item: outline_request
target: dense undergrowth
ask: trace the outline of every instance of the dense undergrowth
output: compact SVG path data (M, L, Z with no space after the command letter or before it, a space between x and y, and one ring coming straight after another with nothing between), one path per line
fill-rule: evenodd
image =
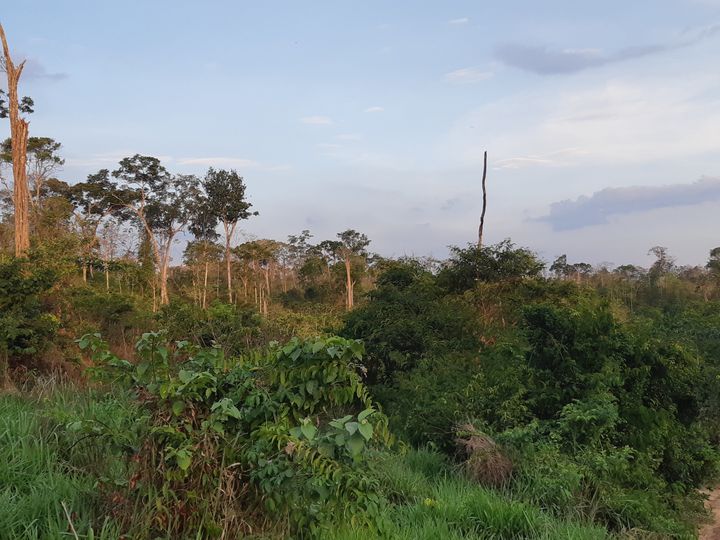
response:
M79 391L73 384L44 378L26 397L0 397L0 416L3 420L0 452L8 459L0 466L1 538L101 538L209 538L215 536L207 529L197 529L197 523L184 523L185 532L152 533L153 519L162 519L158 497L166 504L169 496L176 504L188 503L187 493L169 493L173 481L168 479L166 492L154 486L141 486L137 475L140 465L135 459L122 459L142 442L150 427L143 415L143 406L119 387ZM341 514L327 516L315 535L322 538L404 538L411 539L458 538L608 538L605 529L554 517L531 505L514 500L509 493L483 488L463 477L447 458L434 450L376 449L363 452L362 471L379 503L369 524L366 516ZM260 493L250 497L246 490L241 500L223 500L223 506L238 504L244 536L262 538L287 537L292 525L267 508ZM354 508L353 496L346 493L339 500ZM197 467L190 464L188 476L201 475ZM216 482L223 478L221 469L210 474ZM165 471L180 474L181 468L171 465ZM283 480L270 490L280 495ZM211 513L202 516L219 519L223 512ZM218 486L213 482L208 491L211 495ZM132 504L131 513L121 505ZM240 529L226 529L238 535ZM134 492L136 500L126 499ZM133 520L123 523L129 514ZM222 497L229 495L224 487Z
M716 482L719 457L720 302L674 274L629 282L542 278L535 256L506 242L492 247L459 249L440 270L414 260L384 261L375 268L374 286L356 308L345 315L292 289L264 315L249 303L226 304L216 297L204 308L181 297L153 313L145 296L106 291L87 283L61 289L62 271L14 261L0 264L0 297L6 297L0 355L11 379L0 399L0 470L0 538L525 538L693 538L705 516L698 490Z

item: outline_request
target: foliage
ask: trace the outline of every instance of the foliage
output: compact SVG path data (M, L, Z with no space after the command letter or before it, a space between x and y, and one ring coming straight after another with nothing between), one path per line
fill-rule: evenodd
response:
M205 347L219 347L229 356L235 355L247 350L254 344L259 331L261 321L256 311L250 308L215 301L205 310L195 305L180 300L176 300L163 307L157 316L160 328L166 332L170 340L175 341L187 340Z
M342 335L364 341L368 355L367 365L371 382L389 381L396 373L412 369L423 356L435 353L472 349L477 346L471 328L471 314L463 304L453 299L444 297L433 276L413 261L392 263L378 275L376 289L369 294L370 302L347 315Z
M494 245L479 247L470 243L467 248L451 247L451 257L438 275L438 284L449 292L460 293L472 289L478 281L483 282L514 280L538 276L545 266L534 253L524 248L517 247L508 239Z
M137 518L147 529L126 522L138 535L197 533L214 537L224 531L243 531L261 515L268 515L298 531L319 531L332 520L343 519L350 523L375 527L380 505L374 480L363 472L363 457L367 447L389 441L385 418L375 410L357 370L362 356L362 344L338 338L297 341L272 349L267 356L252 354L234 361L228 360L219 348L199 349L183 341L171 350L160 333L147 333L136 346L139 362L135 365L112 354L97 335L85 335L79 342L81 349L91 351L98 366L92 370L96 376L129 385L142 399L142 407L151 418L151 428L128 457L135 473L123 497L143 509ZM341 411L349 414L333 419ZM218 482L225 487L218 493Z
M18 259L0 259L0 382L4 379L7 358L27 357L42 351L57 328L57 319L52 315L44 311L42 303L42 294L52 287L55 278L53 273L44 269L33 269Z

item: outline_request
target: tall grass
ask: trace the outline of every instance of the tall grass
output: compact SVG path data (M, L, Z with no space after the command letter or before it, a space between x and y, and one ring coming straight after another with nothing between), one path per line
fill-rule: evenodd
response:
M0 396L0 539L119 538L111 520L102 516L102 507L94 477L76 465L81 462L80 449L76 450L75 465L68 458L64 426L52 417L61 404L68 413L72 407L77 413L82 407L80 402L85 396L76 393L78 400L72 400L69 393L53 392L50 397L30 399L11 396ZM90 451L85 462L97 461ZM104 460L111 457L106 454Z
M522 539L603 539L611 537L604 528L580 522L556 518L528 504L511 499L499 491L484 488L465 479L451 468L441 455L432 451L418 450L403 455L381 454L372 463L373 473L381 477L385 497L396 504L387 506L382 517L383 526L378 534L342 526L326 532L326 539L359 540L371 538L415 539Z
M115 395L49 382L22 396L0 396L0 539L118 539L122 534L111 517L113 508L108 506L108 486L127 478L127 471L118 449L99 436L93 438L91 430L73 431L73 425L97 423L117 434L128 434L127 444L133 444L133 427L142 422L132 401ZM410 450L403 453L385 452L374 454L367 463L368 474L376 476L382 485L381 495L386 502L379 518L377 531L353 527L339 522L323 533L325 539L356 540L379 538L417 540L456 539L600 539L609 537L607 530L577 520L555 517L532 504L514 499L511 493L484 488L466 479L439 453L427 450Z

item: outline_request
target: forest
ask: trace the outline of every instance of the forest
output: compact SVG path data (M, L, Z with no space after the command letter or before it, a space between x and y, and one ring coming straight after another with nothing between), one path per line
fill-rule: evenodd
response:
M210 167L202 177L171 171L156 157L135 153L82 179L59 180L64 158L60 140L28 133L28 119L37 105L17 92L23 65L14 63L2 33L8 88L0 96L0 115L12 130L0 153L0 539L306 538L337 539L695 538L710 518L703 501L717 482L720 460L720 249L709 245L706 265L680 266L664 246L650 247L652 266L599 266L561 256L550 262L509 239L491 245L475 239L475 224L468 224L469 244L451 247L447 258L385 257L372 252L372 238L350 227L329 238L316 238L310 230L292 231L285 239L253 238L241 233L264 208L256 207L245 192L252 179L231 168Z

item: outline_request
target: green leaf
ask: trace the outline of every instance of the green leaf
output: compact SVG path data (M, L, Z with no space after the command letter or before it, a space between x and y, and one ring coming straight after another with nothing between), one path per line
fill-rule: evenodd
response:
M357 432L359 426L358 422L349 422L345 424L345 428L348 432L348 433L352 435Z
M191 463L191 455L189 451L183 449L178 451L175 456L175 458L179 468L184 471L185 471L190 467Z
M361 423L364 420L373 413L376 411L371 407L369 407L358 414L358 419Z
M363 450L365 446L365 440L360 436L353 436L346 442L346 446L349 451L353 457L358 456Z
M364 438L368 441L371 439L373 432L373 428L372 424L368 423L367 420L362 421L359 426L359 431Z
M317 431L316 427L311 423L309 422L304 424L301 426L301 430L302 434L309 440L312 440L317 432Z
M179 416L183 411L185 407L185 403L181 400L177 400L173 402L172 406L172 410L175 416Z

